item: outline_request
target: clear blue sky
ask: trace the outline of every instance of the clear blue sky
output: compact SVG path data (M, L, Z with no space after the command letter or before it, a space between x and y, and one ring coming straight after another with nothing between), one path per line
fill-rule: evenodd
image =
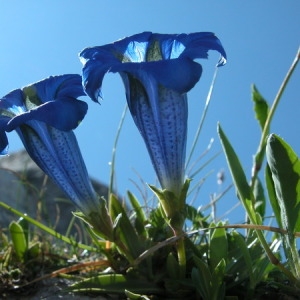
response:
M254 117L250 95L250 87L253 82L269 102L273 100L300 44L300 0L281 1L265 0L246 1L156 0L131 1L69 0L62 1L54 0L48 1L20 0L18 1L1 1L0 8L1 53L0 58L0 97L10 91L52 75L81 72L81 65L77 55L85 47L96 46L112 42L120 38L147 30L159 33L186 33L200 31L212 31L220 38L227 52L228 64L219 70L212 101L194 159L204 151L211 138L215 139L212 150L199 164L199 166L221 149L216 130L218 120L237 152L249 177L252 163L252 156L256 151L260 135L260 129ZM113 143L121 114L125 104L125 93L119 76L111 73L105 77L103 88L104 100L100 106L86 99L89 104L89 113L76 132L87 166L91 176L108 183L110 162ZM117 151L116 171L118 191L123 195L128 188L140 196L131 179L141 185L136 172L148 183L155 183L155 176L142 140L129 115L127 115ZM300 156L300 129L299 124L300 102L300 68L298 68L289 84L275 117L271 130L286 139ZM210 51L210 60L201 62L204 67L204 73L200 81L189 95L190 113L188 150L200 118L218 55ZM221 155L202 171L194 182L213 170L216 172L208 177L195 202L195 206L208 204L211 194L218 192L230 184L231 180L227 170L224 155ZM238 201L233 190L223 198L218 206L217 216L221 216ZM14 133L9 134L11 152L22 148L22 144ZM226 181L222 187L217 187L216 174L221 168L226 171ZM241 208L229 215L230 222L239 222L245 220Z

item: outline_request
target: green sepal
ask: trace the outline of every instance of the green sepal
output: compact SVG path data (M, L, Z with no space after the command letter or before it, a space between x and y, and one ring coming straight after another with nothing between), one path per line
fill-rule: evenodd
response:
M175 211L177 211L178 204L178 200L174 193L170 191L166 190L162 190L152 185L149 185L150 189L154 192L158 199L160 203L163 210L164 215L169 221L173 216L174 218Z
M162 208L165 218L170 226L176 231L181 231L186 218L186 209L185 207L187 194L191 180L187 179L183 185L179 196L176 196L173 192L166 190L162 190L152 185L148 185L158 198Z
M181 190L179 198L180 208L182 211L185 208L187 195L189 189L190 183L192 179L188 178L187 178L184 183Z
M98 210L96 211L92 211L89 215L85 215L81 212L73 212L73 215L79 218L90 226L95 234L100 237L102 238L113 242L113 225L111 217L108 212L106 201L104 198L100 198L99 201Z

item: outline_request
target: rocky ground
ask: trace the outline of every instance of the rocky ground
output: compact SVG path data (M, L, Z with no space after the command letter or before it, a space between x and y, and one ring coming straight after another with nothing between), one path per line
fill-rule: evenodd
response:
M97 299L101 300L108 299L115 299L117 298L105 297L91 295L77 294L70 292L66 290L72 282L69 280L61 278L50 278L52 279L47 279L34 285L34 286L14 291L16 292L7 292L0 294L0 299L15 300L20 300L18 299L27 300L48 300L63 299L70 300L68 299L77 300L84 300Z

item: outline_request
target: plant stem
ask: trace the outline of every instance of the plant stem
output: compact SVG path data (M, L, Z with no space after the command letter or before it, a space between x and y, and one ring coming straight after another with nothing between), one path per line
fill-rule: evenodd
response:
M118 127L114 143L112 153L111 170L110 175L109 194L109 195L113 192L114 186L115 162L117 145L121 131L125 118L128 107L127 105L126 105L121 116L120 122Z
M254 162L252 170L251 186L252 190L253 190L256 178L259 171L261 167L263 159L264 159L265 151L266 139L269 133L270 125L273 117L275 113L277 107L280 101L284 91L300 59L300 47L297 52L296 56L283 81L280 87L268 114L263 130L257 152L254 158Z

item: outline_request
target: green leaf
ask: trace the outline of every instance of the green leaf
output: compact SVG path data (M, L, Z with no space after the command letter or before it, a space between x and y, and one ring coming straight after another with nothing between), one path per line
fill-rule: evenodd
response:
M272 134L268 137L266 149L267 160L272 174L276 195L280 209L280 217L283 228L287 230L288 234L284 236L283 240L284 242L284 247L288 262L294 276L300 278L300 261L294 233L300 230L300 160L293 150L285 141L274 134Z
M270 203L272 207L275 217L279 227L283 229L284 229L282 224L280 208L276 195L276 193L271 171L269 166L267 163L266 167L265 174L266 185L269 197Z
M212 278L210 270L207 264L203 262L200 258L194 256L193 259L196 266L196 267L192 269L192 273L191 275L192 281L198 292L200 296L204 299L211 299L211 296L213 292L212 289L211 284Z
M219 263L215 268L214 272L212 274L212 292L213 290L212 296L210 299L216 300L220 299L224 299L225 293L224 275L225 275L226 264L225 259L222 259Z
M254 103L254 109L256 118L258 121L262 130L263 130L267 117L268 117L269 107L267 102L262 96L257 89L255 85L252 85L252 99Z
M36 242L34 243L28 247L27 254L28 252L28 257L30 258L34 258L38 257L39 253L40 255L41 249L41 244L38 242Z
M217 266L223 258L226 263L228 252L228 246L226 232L225 228L217 228L212 230L211 239L210 237L209 254L209 258L211 270L213 272ZM222 226L223 224L224 223L220 223L216 225L218 226Z
M124 295L126 290L131 292L135 294L162 294L164 291L153 283L137 278L128 278L124 275L118 274L101 274L101 275L83 280L70 286L70 289L75 292L91 292L107 294L113 294Z
M246 176L243 170L240 162L234 150L222 129L218 123L218 132L225 154L228 164L238 196L240 200L244 206L250 219L252 223L256 224L256 216L252 201L254 197L250 187L247 181Z
M127 290L125 290L125 295L126 295L128 299L133 300L151 300L152 298L152 297L150 298L145 295L144 295L133 293Z
M19 217L18 224L22 227L25 237L26 241L26 245L28 246L30 237L29 226L29 222L25 219L21 217L20 219Z
M116 230L117 235L126 246L130 254L133 258L137 258L143 251L139 237L133 226L130 221L125 210L118 199L111 193L110 202L110 213L112 218L115 222L116 226L115 230Z
M235 247L239 249L242 254L242 259L243 259L245 263L245 267L247 268L247 272L249 277L250 283L250 288L254 288L255 286L255 278L253 272L253 268L255 267L253 264L249 250L244 238L238 233L234 231L232 232L232 236L234 239Z
M300 161L298 157L291 147L282 139L274 134L272 134L268 137L266 151L268 164L270 168L277 198L281 214L281 219L283 227L291 233L298 231L300 231Z
M27 244L25 235L22 226L17 223L17 222L14 221L10 223L9 228L13 244L16 255L19 261L23 261L24 259L24 255L27 249Z
M255 210L258 214L259 212L260 217L263 219L265 215L266 201L264 193L264 189L261 182L259 178L257 177L255 180L254 189L253 191L255 199Z
M173 253L170 252L168 255L167 260L167 270L168 276L172 279L179 279L179 275L180 269L178 262L175 257Z
M136 197L129 191L128 190L127 194L131 204L134 210L135 214L135 227L139 235L146 237L148 236L147 231L145 228L145 226L147 222L147 218L143 208L140 204Z

